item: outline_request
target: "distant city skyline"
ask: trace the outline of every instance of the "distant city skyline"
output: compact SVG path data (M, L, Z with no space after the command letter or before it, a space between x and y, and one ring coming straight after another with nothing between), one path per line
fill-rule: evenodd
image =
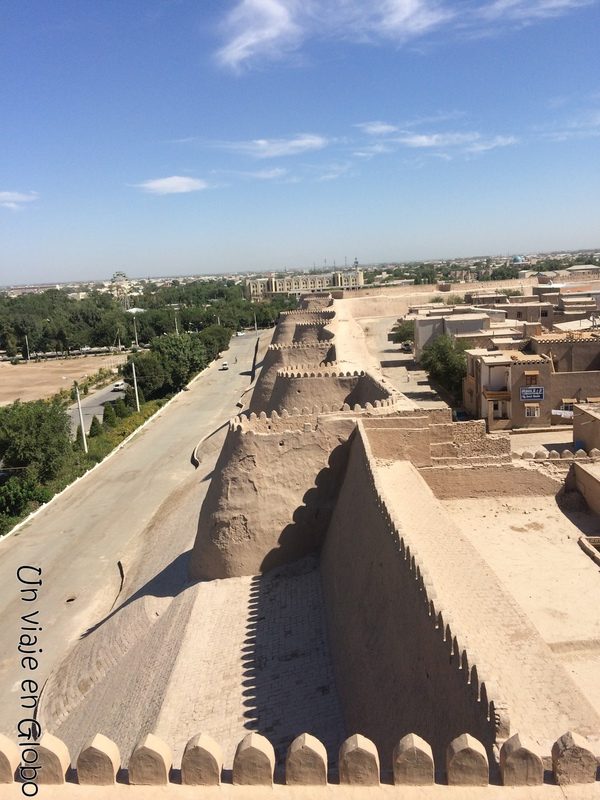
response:
M120 269L135 277L294 269L350 264L469 257L469 253L512 254L597 248L600 174L600 87L596 35L600 22L597 0L472 0L460 6L439 0L207 0L200 6L190 0L110 0L93 5L67 0L59 5L7 1L0 37L0 117L0 285L101 279Z

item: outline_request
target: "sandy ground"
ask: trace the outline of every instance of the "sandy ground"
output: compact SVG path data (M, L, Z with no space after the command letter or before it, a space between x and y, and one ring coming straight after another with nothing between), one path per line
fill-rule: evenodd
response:
M600 584L597 567L576 544L582 533L600 533L600 518L593 514L578 512L563 513L552 496L528 497L465 498L443 501L443 505L503 585L514 598L575 683L600 714L600 687L598 683L600 672Z
M49 397L64 388L70 389L75 380L80 380L97 372L102 368L115 369L127 359L124 353L104 356L85 356L39 362L31 362L13 365L8 362L0 362L0 405L7 405L18 399L24 402Z
M446 408L447 404L431 386L427 373L416 364L412 353L406 353L401 350L400 345L388 341L387 337L396 321L396 316L366 317L357 320L363 330L368 349L372 356L378 361L383 375L402 393L419 408Z

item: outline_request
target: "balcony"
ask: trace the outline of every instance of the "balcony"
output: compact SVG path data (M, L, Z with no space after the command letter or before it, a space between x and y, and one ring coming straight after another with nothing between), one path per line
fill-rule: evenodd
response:
M511 392L506 387L499 389L498 388L494 389L484 386L482 390L483 395L486 400L493 401L511 401Z

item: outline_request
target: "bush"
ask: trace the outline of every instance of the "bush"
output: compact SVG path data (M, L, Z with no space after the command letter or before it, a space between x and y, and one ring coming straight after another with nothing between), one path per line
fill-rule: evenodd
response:
M114 410L117 417L123 419L129 416L132 410L128 407L123 398L118 398L114 404Z
M401 343L409 341L414 341L414 320L402 320L393 330L393 339L394 343Z
M103 425L106 427L114 427L117 421L117 417L112 403L109 402L104 405L103 420Z
M442 295L438 294L430 297L428 301L430 303L444 303L444 298Z
M89 435L91 437L99 436L102 432L102 426L95 414L92 418L90 426Z

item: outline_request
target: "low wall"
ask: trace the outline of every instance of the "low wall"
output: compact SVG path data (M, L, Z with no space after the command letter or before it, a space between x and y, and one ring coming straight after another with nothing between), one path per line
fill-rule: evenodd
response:
M321 571L336 680L348 730L359 730L373 740L383 753L390 753L399 736L413 731L429 741L437 758L441 760L446 744L463 730L481 739L490 754L495 737L495 727L488 717L488 702L468 684L468 670L461 669L461 651L452 653L452 634L436 626L421 577L404 539L400 539L375 488L360 424L352 438L347 469L321 555Z
M367 430L368 438L374 457L389 460L410 460L416 467L431 466L431 439L429 427L416 427L408 426L403 428L371 427Z
M596 514L600 514L600 470L596 467L591 467L575 462L574 465L574 473L576 488L581 493L590 509Z
M442 500L458 498L497 497L498 496L555 496L562 486L562 482L545 475L538 471L506 465L500 466L484 466L456 468L442 467L422 470L421 474L435 495Z

